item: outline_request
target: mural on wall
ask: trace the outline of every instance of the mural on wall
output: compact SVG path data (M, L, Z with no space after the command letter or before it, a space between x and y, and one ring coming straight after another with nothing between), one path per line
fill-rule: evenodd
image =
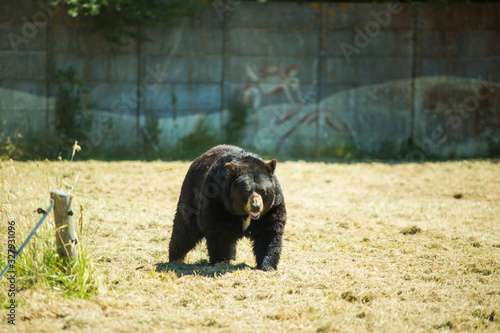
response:
M466 6L458 8L451 22L437 20L449 11L448 6L423 4L403 6L405 10L391 17L391 25L381 23L373 16L385 9L386 5L357 4L350 6L327 4L317 7L246 3L229 18L230 23L212 22L209 14L206 21L183 20L179 26L144 29L155 41L135 48L134 43L112 54L103 36L89 33L89 23L61 15L51 26L51 38L26 38L30 42L16 50L5 44L0 57L0 132L12 133L21 128L25 137L32 136L52 122L56 90L50 82L51 65L55 64L63 69L73 65L90 90L87 98L93 115L97 140L91 132L86 140L112 151L116 146L132 147L147 141L156 151L163 147L174 147L185 138L202 133L206 136L223 137L226 115L231 111L223 108L235 89L249 105L242 145L264 153L303 156L310 152L320 152L327 156L338 155L335 147L346 147L380 156L384 151L403 152L414 146L430 156L451 157L487 156L500 151L500 87L498 73L498 10L497 5ZM18 30L23 26L23 16L32 17L38 9L11 5L12 22L0 22L0 31L10 34L14 23ZM363 46L357 26L381 26ZM341 46L354 43L356 52L347 55ZM286 7L289 12L285 15L276 16ZM263 11L261 6L269 6L269 11Z
M304 148L313 147L317 142L311 137L311 133L316 133L321 116L324 127L328 127L328 133L334 132L337 137L353 141L353 134L345 122L329 108L324 106L318 99L317 78L317 59L311 66L311 83L308 91L302 91L298 75L300 67L296 64L289 65L282 71L283 66L277 65L268 66L257 69L246 63L246 72L249 83L244 86L241 91L243 99L249 106L251 111L251 119L244 144L265 151L280 153L288 143L291 149L298 145ZM271 103L277 99L282 99L282 103Z
M297 102L303 104L304 100L301 95L300 88L300 82L297 77L299 66L295 64L288 66L284 72L281 72L278 66L268 66L255 71L247 64L246 67L247 76L253 83L245 86L242 91L245 102L252 102L252 107L257 108L261 106L262 95L279 94L284 94L290 104L295 105L297 99Z

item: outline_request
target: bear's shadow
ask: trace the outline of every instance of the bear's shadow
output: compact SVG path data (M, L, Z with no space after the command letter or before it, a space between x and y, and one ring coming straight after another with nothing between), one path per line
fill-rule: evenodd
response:
M207 260L203 260L198 262L190 264L181 262L173 262L159 263L155 264L156 268L156 272L173 272L179 277L187 275L196 275L208 277L218 277L230 272L241 270L248 268L253 268L249 266L244 263L233 265L229 263L219 263L214 265L210 265Z

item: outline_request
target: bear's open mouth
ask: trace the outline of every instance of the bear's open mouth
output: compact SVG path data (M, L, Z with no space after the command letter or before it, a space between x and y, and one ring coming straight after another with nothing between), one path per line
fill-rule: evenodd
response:
M251 217L254 219L258 219L260 216L260 212L250 212Z

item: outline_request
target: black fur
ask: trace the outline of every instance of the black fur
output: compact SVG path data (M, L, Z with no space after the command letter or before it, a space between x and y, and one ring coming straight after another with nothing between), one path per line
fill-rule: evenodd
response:
M253 242L253 248L258 268L264 270L276 269L279 261L282 247L282 237L286 220L286 211L283 195L278 181L274 173L276 161L264 162L258 155L238 147L227 145L221 145L211 149L196 159L192 164L183 183L175 217L169 248L169 261L183 260L186 255L201 239L206 238L209 257L212 264L236 258L236 242L243 237L249 237ZM252 219L247 229L243 230L244 221L250 216L245 210L246 199L252 191L260 195L264 206L258 219Z

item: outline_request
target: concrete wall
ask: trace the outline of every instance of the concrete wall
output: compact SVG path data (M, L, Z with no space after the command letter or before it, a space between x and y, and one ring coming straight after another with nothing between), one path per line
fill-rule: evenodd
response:
M198 19L179 19L175 25L140 29L153 43L131 41L127 46L114 50L101 34L92 33L92 22L87 18L70 18L63 7L46 7L47 1L35 2L24 0L16 3L0 0L0 120L8 134L17 130L27 137L42 128L53 126L56 87L49 79L50 67L66 68L73 65L89 90L86 100L94 115L94 127L86 138L78 138L87 154L98 146L135 145L147 133L146 117L156 117L161 131L159 146L173 146L184 136L191 133L201 118L223 137L221 130L229 112L229 101L235 94L249 103L250 111L243 145L271 154L286 154L300 150L329 149L344 146L356 146L367 152L403 151L410 140L426 154L448 157L484 156L500 148L500 44L500 4L467 5L335 3L259 3L229 2L226 12L211 7ZM400 158L419 158L417 151L405 151Z

